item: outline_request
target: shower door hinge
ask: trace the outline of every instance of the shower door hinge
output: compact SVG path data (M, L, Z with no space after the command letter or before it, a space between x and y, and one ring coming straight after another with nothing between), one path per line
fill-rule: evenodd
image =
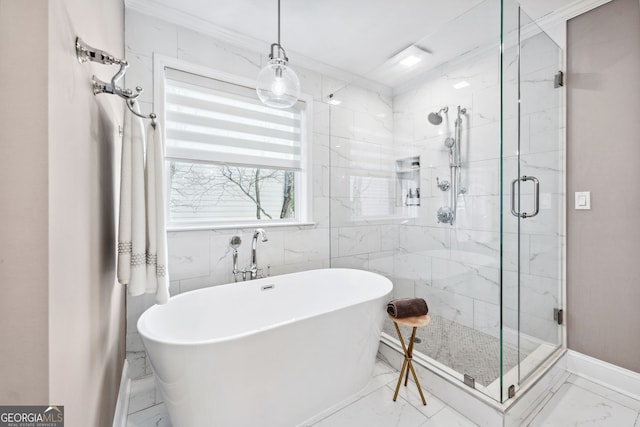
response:
M466 374L464 374L464 384L472 388L475 388L475 379L472 377Z
M513 384L508 387L508 398L511 398L515 397L515 384L514 386Z
M554 88L564 87L564 74L562 71L558 71L554 76Z
M564 316L564 314L563 309L556 309L558 308L554 309L554 320L556 320L559 326L563 324Z

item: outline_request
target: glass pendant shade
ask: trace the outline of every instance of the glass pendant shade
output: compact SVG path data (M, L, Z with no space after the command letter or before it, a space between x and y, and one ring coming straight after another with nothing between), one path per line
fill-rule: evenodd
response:
M278 108L288 108L294 105L297 101L300 95L300 82L297 75L292 69L288 67L287 61L281 58L272 58L260 72L258 76L256 89L259 99L266 105Z

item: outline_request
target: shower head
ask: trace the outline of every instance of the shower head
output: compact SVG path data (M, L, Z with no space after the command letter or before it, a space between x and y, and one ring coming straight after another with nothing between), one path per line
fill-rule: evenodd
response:
M446 107L441 108L438 112L431 112L428 116L428 120L430 123L434 125L438 125L442 123L443 119L441 113L447 113L448 111L448 107L444 106Z
M455 144L455 139L450 137L449 137L445 139L444 143L447 148L452 148Z

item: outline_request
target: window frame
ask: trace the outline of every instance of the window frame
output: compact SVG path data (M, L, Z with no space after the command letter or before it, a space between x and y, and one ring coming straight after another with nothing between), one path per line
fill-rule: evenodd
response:
M216 222L206 221L183 224L170 222L169 209L170 188L168 179L165 188L165 208L168 231L208 230L215 229L237 229L261 227L283 227L292 226L315 225L312 218L312 162L313 96L302 93L298 99L306 104L301 116L301 170L295 174L300 178L295 187L296 213L296 219L260 220L228 220ZM165 72L167 68L221 81L255 90L255 80L219 71L212 68L165 56L154 53L153 64L154 110L163 129L163 139L166 145L165 115ZM193 162L204 162L200 159L192 159ZM165 161L172 159L163 154Z

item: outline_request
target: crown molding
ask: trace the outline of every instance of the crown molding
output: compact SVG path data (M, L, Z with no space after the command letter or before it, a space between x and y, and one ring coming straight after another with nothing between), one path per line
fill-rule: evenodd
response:
M169 22L206 35L239 48L266 55L270 50L270 43L229 29L218 25L204 19L165 5L156 3L152 0L125 0L125 8L131 10ZM386 95L392 95L392 89L385 85L316 60L298 52L288 50L288 56L295 59L292 64L336 79L345 83L345 87L353 84Z
M535 20L536 24L543 27L545 26L559 24L607 3L612 0L578 0L570 4L556 10Z

